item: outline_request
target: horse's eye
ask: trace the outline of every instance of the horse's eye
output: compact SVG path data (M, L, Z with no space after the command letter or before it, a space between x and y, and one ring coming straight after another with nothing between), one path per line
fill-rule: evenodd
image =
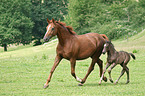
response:
M52 32L54 29L55 28L52 28Z

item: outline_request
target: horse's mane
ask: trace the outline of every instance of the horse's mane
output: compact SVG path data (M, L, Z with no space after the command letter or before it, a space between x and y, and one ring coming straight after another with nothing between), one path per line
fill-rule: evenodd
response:
M74 32L72 27L70 26L66 26L66 24L62 22L58 21L55 22L59 24L62 26L66 27L70 33L75 35L77 33L75 32Z

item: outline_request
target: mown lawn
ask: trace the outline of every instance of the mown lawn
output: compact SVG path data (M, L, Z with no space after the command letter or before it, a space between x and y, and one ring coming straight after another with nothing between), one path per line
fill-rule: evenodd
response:
M57 42L57 41L46 44L48 45L43 45L35 47L30 47L22 49L10 51L8 52L1 52L0 55L0 96L49 96L47 95L54 96L124 96L128 95L133 96L144 96L145 94L145 39L145 32L142 32L137 35L130 38L128 42L125 40L117 40L112 42L117 50L122 50L126 51L131 52L135 51L136 60L131 59L128 66L130 70L130 82L129 84L125 84L126 80L126 74L122 77L117 85L112 84L108 81L107 83L103 82L102 83L101 85L97 85L100 79L99 74L99 68L97 64L96 65L94 70L88 78L84 86L77 86L78 84L75 79L71 76L70 69L70 65L69 61L65 60L62 60L62 61L55 71L51 80L49 88L43 90L43 86L49 74L51 68L53 64L55 56L55 50ZM78 77L83 78L85 75L87 71L91 61L91 59L86 59L88 60L78 61L76 67L76 73ZM114 81L119 77L121 71L121 67L118 65L113 69L112 73L112 77ZM101 58L105 63L106 61L106 55L102 55ZM104 75L108 77L108 74L107 73Z

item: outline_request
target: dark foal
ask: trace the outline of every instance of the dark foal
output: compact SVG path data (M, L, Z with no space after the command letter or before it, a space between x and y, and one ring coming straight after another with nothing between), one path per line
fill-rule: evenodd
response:
M126 71L127 75L127 80L126 84L129 83L129 67L128 69L127 65L130 60L130 54L134 60L135 59L135 55L131 54L133 53L128 53L124 51L119 51L119 52L115 50L114 46L113 45L110 41L106 41L105 45L104 43L104 48L102 52L104 55L107 51L107 64L104 70L100 80L99 84L101 84L101 82L106 71L109 66L111 65L110 69L108 71L109 75L109 79L113 84L113 81L111 77L111 70L118 64L120 64L123 68L121 72L121 74L117 80L116 80L115 84L118 83L119 79L120 79Z

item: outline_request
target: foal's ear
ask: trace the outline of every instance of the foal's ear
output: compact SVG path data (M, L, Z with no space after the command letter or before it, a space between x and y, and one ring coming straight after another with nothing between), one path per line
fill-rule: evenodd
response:
M48 25L50 23L49 19L47 18Z
M105 43L109 43L110 45L111 41L107 41L106 39Z

